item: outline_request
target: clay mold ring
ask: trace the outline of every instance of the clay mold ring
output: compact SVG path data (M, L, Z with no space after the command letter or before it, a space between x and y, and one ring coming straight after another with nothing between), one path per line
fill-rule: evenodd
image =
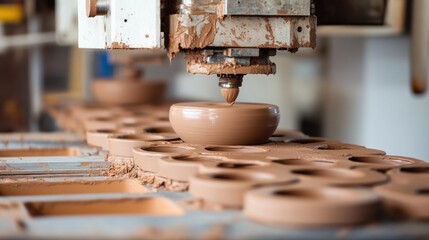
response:
M181 144L152 144L142 147L136 147L132 150L134 158L135 164L139 166L143 171L157 173L159 170L159 159L166 157L180 157L178 156L197 154L198 150L192 146Z
M165 124L154 124L146 126L143 129L144 132L149 133L157 133L162 134L167 133L174 134L172 133L176 134L174 130L171 126L172 125L168 124L164 123Z
M210 156L194 155L182 155L178 156L161 157L158 161L158 170L157 174L158 176L181 182L188 182L191 177L196 175L199 171L200 166L205 163L210 162L219 162L224 159L221 157Z
M314 227L318 227L344 225L352 225L366 222L375 218L380 200L378 196L368 189L360 188L343 188L324 186L312 187L295 184L284 186L268 187L252 190L246 193L244 203L244 214L246 218L262 223L283 226Z
M292 174L296 175L302 183L307 184L327 185L334 186L372 186L378 184L383 183L387 181L387 176L379 172L368 169L357 169L335 168L311 167L302 167L290 170Z
M338 159L332 158L325 158L321 157L317 158L311 158L307 157L309 158L286 158L270 160L274 163L279 164L283 166L291 169L295 168L306 167L310 166L311 167L334 167L338 165L340 161Z
M407 165L392 169L386 173L391 177L392 181L403 183L424 182L429 182L429 164L425 163L420 163L422 164L415 164Z
M363 155L385 155L385 152L381 150L366 148L362 146L350 144L335 144L327 143L329 144L324 144L315 148L315 153L320 154L318 153L323 154L335 156L344 156Z
M104 129L98 129L100 130L87 131L86 136L86 138L88 145L97 146L95 147L100 147L104 150L108 150L109 146L109 143L108 138L115 135L119 133L114 130Z
M218 204L228 208L241 208L243 205L243 199L245 192L253 188L271 184L285 184L292 183L296 179L287 174L283 178L279 178L278 175L264 172L245 172L237 173L221 172L217 173L198 174L190 179L190 184L189 191L192 196L196 198L201 199L209 203Z
M403 184L395 182L390 183L385 185L378 186L373 190L382 197L385 208L390 214L395 215L401 217L405 217L418 220L429 220L429 186L428 182L419 182L407 183Z
M232 106L226 103L193 102L191 103L181 103L172 105L170 109L170 115L169 117L171 124L175 131L185 142L199 144L228 145L253 145L266 143L276 129L279 122L280 115L278 107L274 105L249 103L236 103Z
M221 162L206 162L200 165L199 172L202 173L212 174L217 173L230 173L255 172L267 172L273 174L277 173L275 172L272 165L270 162L266 162L254 160L236 160L227 158L223 158ZM277 176L282 178L282 175L288 175L287 171L283 171Z
M178 140L177 135L157 134L148 134L145 133L141 134L129 134L119 135L113 136L108 138L109 142L109 151L111 155L118 156L129 157L133 157L133 148L139 146L149 143L158 142L162 142L169 143L167 142Z
M396 167L401 166L420 163L424 163L422 161L412 158L399 156L383 155L358 155L356 156L351 156L347 158L347 165L351 168L362 168L362 167L380 171L386 171Z

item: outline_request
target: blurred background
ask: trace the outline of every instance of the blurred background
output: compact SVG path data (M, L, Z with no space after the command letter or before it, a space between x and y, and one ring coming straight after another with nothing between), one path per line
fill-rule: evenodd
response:
M429 99L427 94L414 94L410 83L414 66L423 66L426 70L428 62L424 60L429 48L429 22L420 16L429 15L426 9L416 7L416 1L394 0L364 0L346 1L342 0L328 1L315 1L318 20L318 47L314 50L300 50L294 54L281 51L271 60L277 64L277 74L269 76L246 76L238 101L271 103L279 106L282 113L280 127L300 130L310 135L334 138L347 142L385 150L389 154L429 159ZM77 3L73 0L0 0L0 132L35 131L55 131L55 125L46 112L46 108L62 103L92 99L91 81L96 78L109 78L115 74L115 65L109 62L108 51L78 49L77 44ZM167 58L163 64L145 68L145 78L168 82L167 100L199 100L222 101L216 76L191 75L186 73L183 57L179 55L171 63ZM415 59L414 51L424 55Z

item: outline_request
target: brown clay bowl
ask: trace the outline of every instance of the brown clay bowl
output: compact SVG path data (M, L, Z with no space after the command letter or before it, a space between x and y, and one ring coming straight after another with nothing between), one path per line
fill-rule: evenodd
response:
M163 99L163 97L166 87L165 83L158 81L133 81L111 80L95 80L92 85L93 89L93 93L95 98L97 102L108 105L123 105L146 104L152 104L161 102Z
M178 135L186 142L200 144L227 145L253 145L266 143L278 126L280 115L278 107L274 105L251 103L237 103L232 106L226 103L193 102L187 103L180 103L172 105L170 109L170 121L173 128Z

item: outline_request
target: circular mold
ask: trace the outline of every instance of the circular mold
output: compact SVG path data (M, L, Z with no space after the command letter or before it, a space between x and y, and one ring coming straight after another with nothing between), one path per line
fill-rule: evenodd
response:
M382 197L385 208L390 214L399 217L404 217L413 219L418 220L429 220L429 186L428 182L422 182L404 183L392 182L385 185L378 186L373 190Z
M385 182L387 178L384 174L368 169L356 169L334 168L310 167L304 167L300 168L295 168L291 170L291 173L297 176L303 183L316 184L328 185L335 186L370 186L381 183Z
M303 145L308 144L315 144L326 143L326 140L321 138L303 138L301 139L295 139L288 141L288 143L303 144Z
M403 183L425 183L429 182L429 164L425 163L420 163L418 164L412 164L398 167L391 170L386 173L391 177L392 181Z
M189 192L194 197L202 199L207 202L212 203L219 204L225 207L232 208L241 208L243 204L243 197L245 192L255 187L267 184L285 183L284 184L293 182L294 178L288 175L280 177L270 173L262 172L243 172L239 173L225 172L221 172L215 173L198 174L190 179L190 185Z
M158 103L163 100L163 96L166 88L166 83L159 81L128 81L113 79L100 79L98 80L94 80L92 85L93 89L93 94L96 101L103 104L110 105L124 105L145 104L149 104Z
M315 153L320 153L335 156L345 156L366 155L385 155L385 152L380 150L367 148L358 145L338 143L329 143L325 144L319 145L315 147Z
M179 157L185 155L191 155L195 152L196 148L189 146L185 145L173 144L153 144L155 145L150 145L142 147L136 147L133 149L133 153L135 164L139 166L144 171L157 173L159 170L159 163L161 158L170 157L170 158ZM169 160L164 160L165 162Z
M284 166L292 167L307 166L328 167L335 166L336 162L335 160L315 159L304 159L292 158L290 159L280 159L272 160L272 162L283 165Z
M275 131L279 122L280 115L278 107L274 105L249 103L236 103L232 105L224 103L193 102L191 103L181 103L172 105L170 109L170 121L173 128L178 135L186 142L200 144L227 145L252 145L266 143L268 139Z
M201 173L208 173L212 174L217 173L235 173L256 172L269 173L277 176L282 177L282 175L290 175L289 171L283 171L286 169L277 166L273 166L270 162L266 162L255 160L236 160L224 157L221 162L207 162L201 165L199 171Z
M150 133L175 133L174 129L169 125L165 125L167 126L152 126L146 127L142 130L145 132Z
M223 161L225 162L221 162L216 165L217 168L226 169L247 169L249 168L261 166L261 164L251 163L232 162Z
M218 162L222 160L222 157L206 156L196 155L192 156L186 155L178 155L180 156L166 157L160 158L158 162L159 163L157 175L163 177L177 181L188 182L190 178L198 173L199 166L204 163L209 162Z
M408 165L410 164L421 163L422 161L416 159L405 157L398 156L382 155L361 155L359 156L352 156L348 157L348 164L351 168L355 168L366 167L375 170L385 171L393 168L399 166Z
M244 213L245 217L255 221L273 225L288 226L311 227L318 227L359 224L369 221L375 218L380 201L379 197L368 189L355 188L351 189L323 186L319 186L315 188L309 186L295 185L286 186L268 187L252 190L246 193L244 204Z
M100 147L104 150L108 150L109 146L109 143L108 138L116 134L118 134L115 130L103 129L98 129L100 130L87 131L86 134L86 140L88 144L93 146Z
M143 134L121 135L113 136L108 138L109 144L109 151L111 155L118 156L129 157L133 157L133 149L134 147L143 145L150 142L173 141L178 139L177 135L157 134L151 134L145 133Z

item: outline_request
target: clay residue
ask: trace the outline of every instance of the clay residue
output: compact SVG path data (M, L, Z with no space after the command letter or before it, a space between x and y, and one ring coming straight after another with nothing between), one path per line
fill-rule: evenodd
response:
M185 60L187 64L187 72L195 74L231 74L235 75L240 74L263 74L267 75L271 74L275 74L276 70L276 64L269 61L267 64L253 64L249 66L242 65L232 62L216 63L218 64L207 63L204 58L202 51L185 51Z
M122 42L112 42L110 46L107 46L108 49L128 49L130 48L129 45L126 44Z
M158 176L155 173L140 171L139 180L141 180L143 184L148 184L157 189L163 189L174 192L182 192L187 191L189 187L189 183L187 182L181 182Z
M218 19L216 14L209 14L193 15L191 20L189 16L183 16L175 14L170 16L170 22L169 47L168 52L169 50L170 60L174 57L176 53L180 51L180 49L188 49L190 50L198 48L202 49L210 45L214 40L216 33L216 23ZM181 19L186 17L190 19Z
M180 192L187 191L189 186L189 182L181 182L158 176L154 173L144 171L137 166L134 161L133 157L124 157L114 156L110 155L107 160L109 164L109 170L103 174L112 177L124 177L132 178L136 179L143 184L147 184L154 188L159 189L164 189L169 191Z
M132 178L137 178L138 174L136 171L137 170L132 157L122 157L110 155L107 158L107 163L108 161L109 165L108 171L103 174L104 175L114 177L114 176L119 177L126 176Z

